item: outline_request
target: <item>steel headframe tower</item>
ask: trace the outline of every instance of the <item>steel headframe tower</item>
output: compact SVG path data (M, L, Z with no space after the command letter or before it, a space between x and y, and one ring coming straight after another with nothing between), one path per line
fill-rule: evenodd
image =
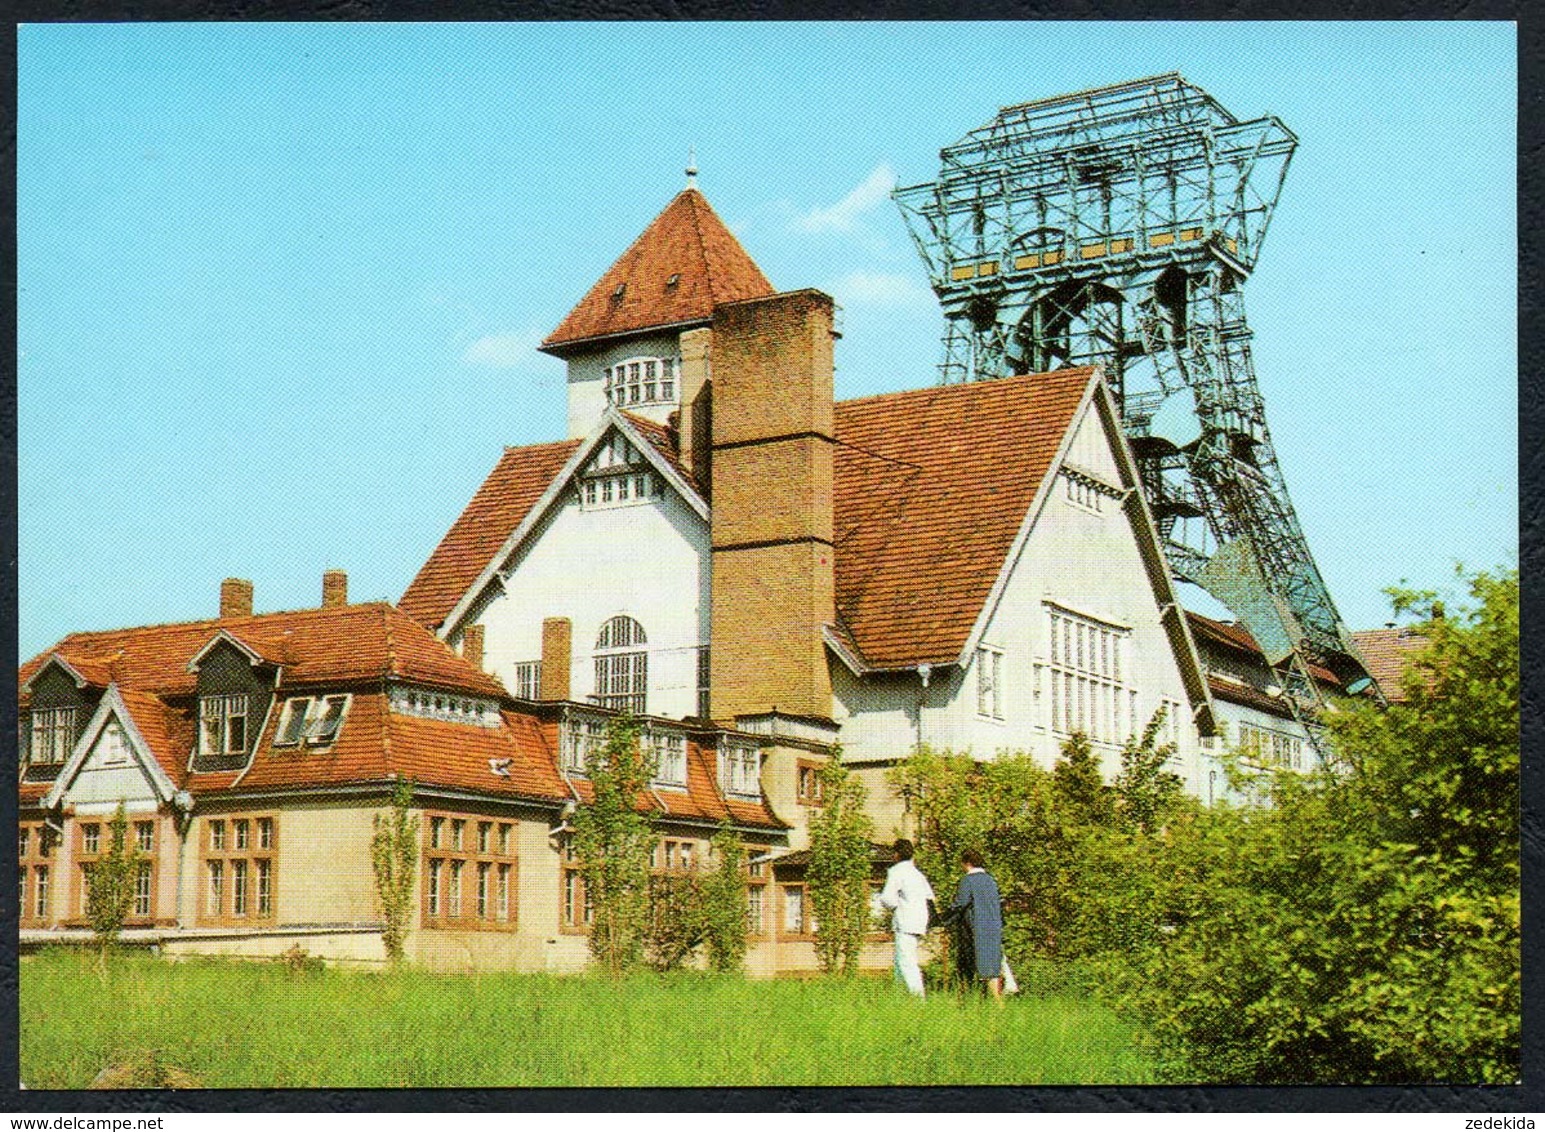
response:
M940 381L951 383L1097 363L1123 409L1124 427L1140 463L1145 490L1176 577L1201 585L1231 609L1257 640L1282 679L1287 700L1317 739L1321 694L1308 666L1324 664L1354 693L1371 682L1311 556L1276 459L1251 358L1242 294L1274 210L1297 138L1274 116L1239 121L1205 91L1172 73L1009 107L942 153L938 181L899 189L894 193L947 317Z

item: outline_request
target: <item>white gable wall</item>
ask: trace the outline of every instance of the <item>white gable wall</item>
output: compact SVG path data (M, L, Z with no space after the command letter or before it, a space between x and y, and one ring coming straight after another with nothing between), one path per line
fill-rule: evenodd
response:
M502 593L486 603L468 623L485 626L484 667L514 692L516 663L541 659L542 620L549 617L568 617L572 623L571 700L583 701L595 691L593 649L602 624L622 613L642 624L648 640L648 713L674 718L697 714L697 650L709 640L709 532L706 523L667 485L661 499L586 510L571 489L519 548Z
M64 797L81 814L111 812L121 800L128 812L155 811L158 804L153 784L135 755L130 740L117 720L110 718L101 730L81 767L67 787Z
M1000 719L978 713L977 658L965 669L936 670L922 714L922 742L990 759L1000 751L1023 750L1051 768L1065 736L1052 732L1048 603L1124 631L1122 695L1137 690L1137 728L1141 729L1165 700L1180 706L1180 753L1171 766L1193 792L1206 794L1188 698L1131 525L1114 495L1100 495L1097 512L1087 504L1092 496L1075 483L1071 500L1066 478L1054 476L1047 499L984 629L982 644L999 650ZM846 721L842 736L845 758L854 761L904 758L917 741L919 678L859 681L834 659L834 692ZM1116 487L1119 482L1116 464L1097 413L1091 406L1078 426L1068 451L1067 466ZM1119 770L1119 740L1095 743L1107 781Z

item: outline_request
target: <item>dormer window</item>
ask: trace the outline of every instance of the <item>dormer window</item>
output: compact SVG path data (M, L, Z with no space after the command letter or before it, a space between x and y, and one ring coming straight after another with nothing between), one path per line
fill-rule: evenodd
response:
M760 778L760 749L755 745L723 736L720 741L719 752L719 780L721 789L729 796L747 799L759 799L761 795Z
M655 766L653 781L656 785L685 788L687 784L687 761L686 738L683 734L652 727L644 734L644 743L651 756Z
M677 383L679 376L679 359L652 357L635 357L606 368L604 387L608 403L621 407L636 405L675 404Z
M293 746L302 744L322 746L332 743L341 729L351 697L343 695L316 697L294 697L286 702L274 742L274 746Z
M248 698L245 694L204 696L200 701L200 754L207 755L240 754L245 752L247 743Z
M65 763L74 745L76 736L76 709L72 707L34 709L32 713L32 729L30 755L30 763L46 765Z

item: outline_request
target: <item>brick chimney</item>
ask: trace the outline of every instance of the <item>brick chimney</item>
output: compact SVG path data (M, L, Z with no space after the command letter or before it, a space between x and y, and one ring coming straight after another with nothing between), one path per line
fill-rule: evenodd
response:
M222 581L220 591L220 611L218 616L222 619L248 617L253 615L253 583L249 580L234 578L227 578Z
M483 670L485 632L485 628L482 624L469 625L464 631L462 645L462 654L465 660L479 670Z
M679 338L680 364L680 403L678 431L678 445L682 463L694 476L705 492L711 492L711 405L710 356L711 328L704 327L684 332Z
M543 620L542 633L540 685L539 694L541 700L563 701L570 699L570 675L572 640L572 622L567 618L548 618Z
M804 290L717 306L713 320L711 714L716 720L769 712L830 718L832 690L821 628L835 619L833 549L833 301L820 291Z
M346 571L335 569L329 569L324 572L322 583L322 608L328 608L347 605L347 598L348 579Z

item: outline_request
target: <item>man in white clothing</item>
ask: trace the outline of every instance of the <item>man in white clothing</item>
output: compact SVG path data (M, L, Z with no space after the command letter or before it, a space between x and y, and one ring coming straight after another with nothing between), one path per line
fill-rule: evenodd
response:
M894 842L894 849L899 859L888 871L885 885L880 895L881 904L892 911L892 928L894 939L894 967L897 979L913 994L920 997L924 996L924 986L918 959L919 942L928 929L928 902L935 898L929 881L913 862L914 846L910 840L902 838Z

